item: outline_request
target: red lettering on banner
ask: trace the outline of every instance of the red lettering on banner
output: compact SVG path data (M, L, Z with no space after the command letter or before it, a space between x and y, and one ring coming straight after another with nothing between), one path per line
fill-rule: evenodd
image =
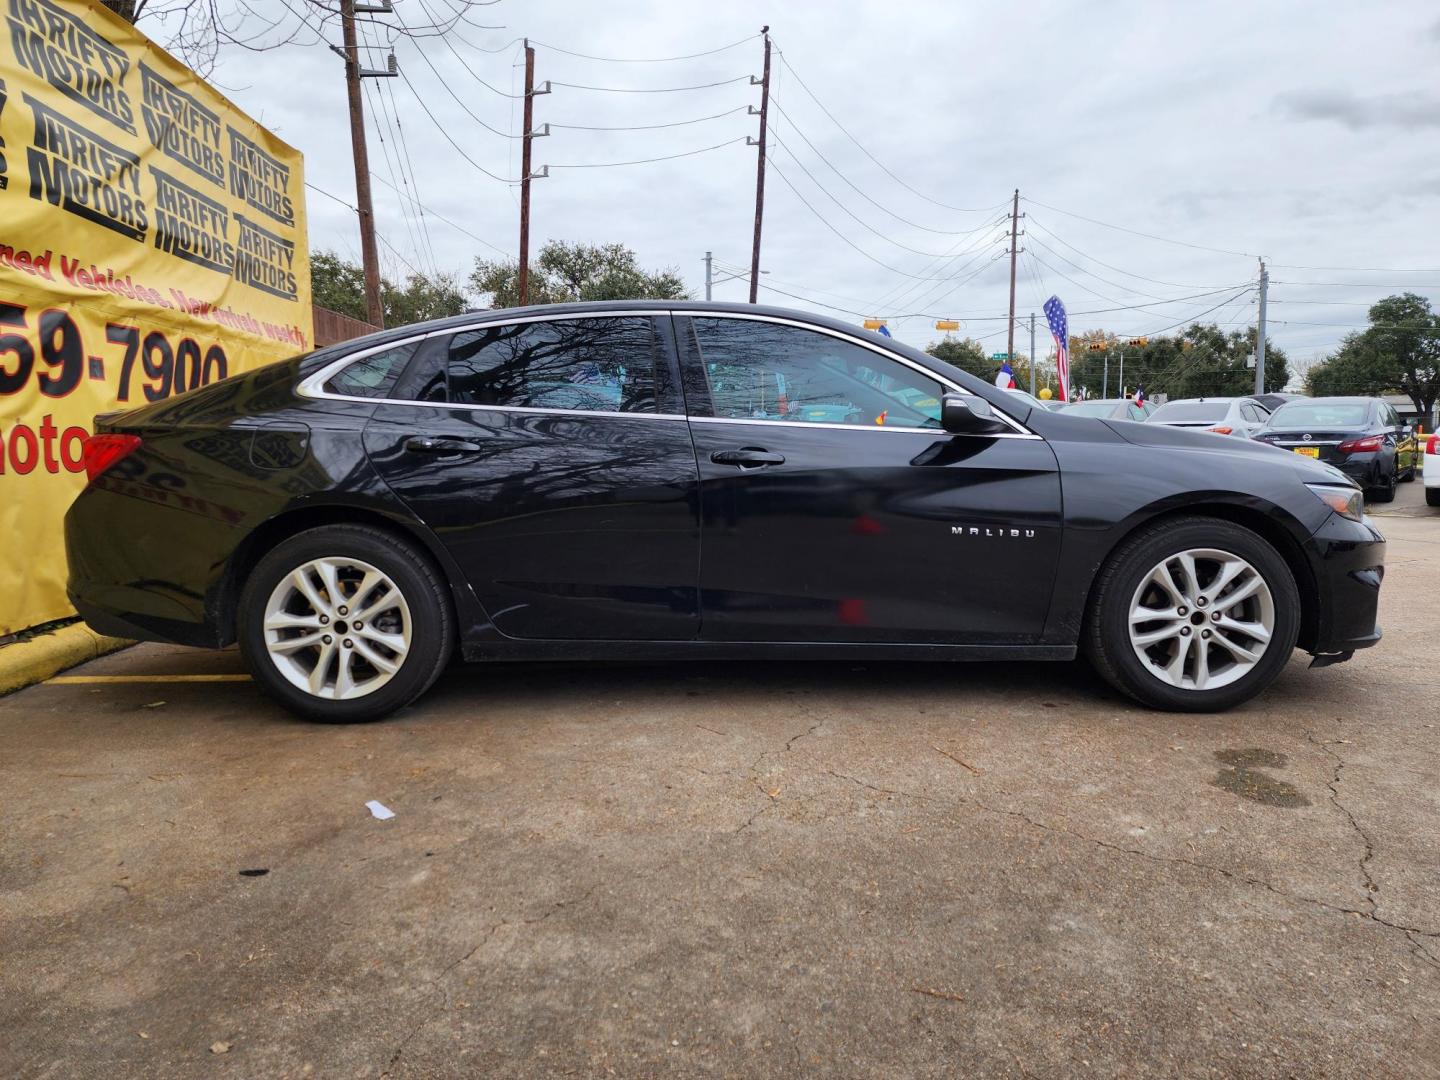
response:
M21 424L12 428L9 440L9 455L17 475L26 475L33 471L39 455L39 446L34 432L28 426ZM22 437L29 442L28 459L21 462L18 445Z

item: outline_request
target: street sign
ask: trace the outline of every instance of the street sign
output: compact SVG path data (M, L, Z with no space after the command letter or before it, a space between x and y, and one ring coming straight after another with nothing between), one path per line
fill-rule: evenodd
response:
M934 325L937 331L957 331L961 328L958 320L950 320L942 319L936 321Z
M991 355L990 359L993 361L1004 361L1010 358L1010 354L1006 352L996 352Z

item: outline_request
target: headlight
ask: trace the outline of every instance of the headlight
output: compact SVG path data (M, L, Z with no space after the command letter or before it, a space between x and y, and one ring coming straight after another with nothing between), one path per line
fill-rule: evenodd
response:
M1348 485L1306 484L1308 488L1335 513L1354 521L1362 521L1364 514L1364 501L1362 492L1358 489Z

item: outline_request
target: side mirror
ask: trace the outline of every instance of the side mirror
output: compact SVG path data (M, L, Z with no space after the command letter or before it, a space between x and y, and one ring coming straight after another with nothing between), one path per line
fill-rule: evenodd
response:
M947 432L954 434L975 434L992 432L999 428L1000 424L991 405L980 397L949 393L942 396L941 409L941 426Z

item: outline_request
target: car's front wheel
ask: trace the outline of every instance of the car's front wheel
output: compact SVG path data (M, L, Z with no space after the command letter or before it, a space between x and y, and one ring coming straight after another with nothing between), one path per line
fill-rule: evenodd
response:
M428 558L411 544L381 529L349 524L310 529L283 542L261 559L250 575L240 599L238 635L242 653L259 685L296 713L322 722L355 722L379 719L413 701L435 681L450 655L453 629L445 586Z
M1264 538L1234 523L1215 518L1189 517L1167 520L1130 538L1114 553L1098 576L1087 617L1085 650L1099 673L1118 689L1153 707L1178 711L1215 711L1232 707L1260 692L1276 677L1292 653L1299 630L1299 597L1294 578L1284 560Z

